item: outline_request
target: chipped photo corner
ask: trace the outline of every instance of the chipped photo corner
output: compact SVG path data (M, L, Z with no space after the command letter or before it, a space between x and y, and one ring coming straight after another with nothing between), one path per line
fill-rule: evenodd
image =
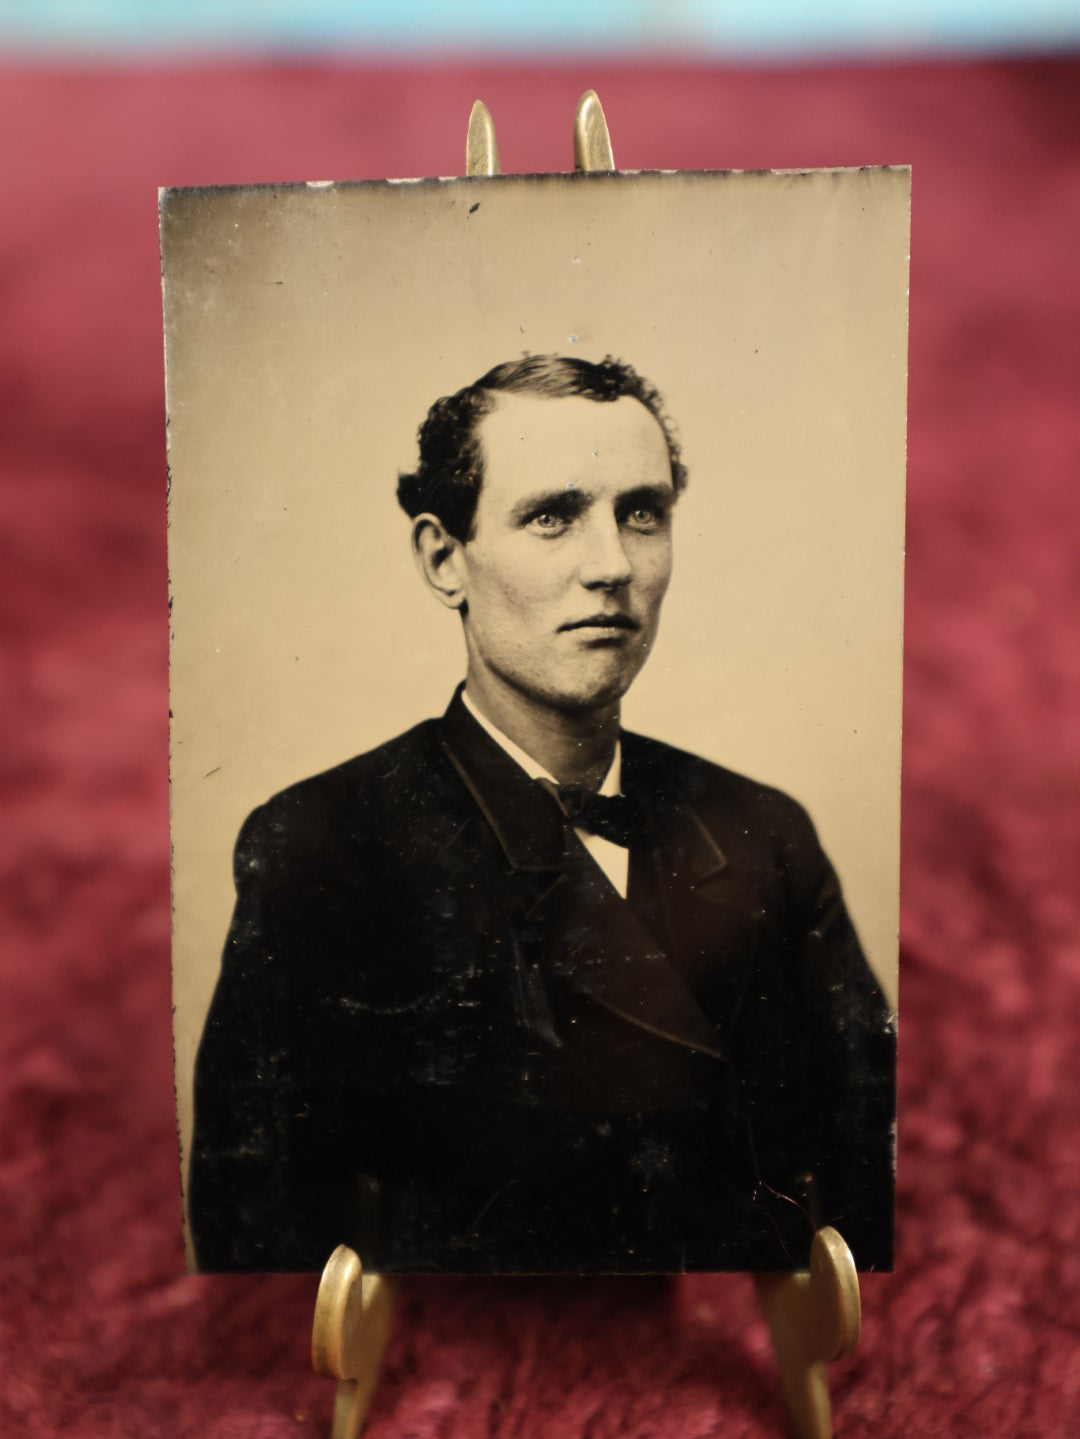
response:
M318 1271L342 1242L373 1272L622 1273L802 1269L817 1228L834 1225L862 1271L892 1266L909 189L907 169L608 174L164 190L161 199L168 428L175 1062L188 1266L201 1271Z

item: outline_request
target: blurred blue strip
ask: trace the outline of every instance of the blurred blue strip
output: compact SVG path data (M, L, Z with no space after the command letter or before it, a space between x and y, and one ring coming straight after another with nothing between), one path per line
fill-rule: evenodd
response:
M810 7L802 0L549 0L526 7L500 0L475 0L459 15L442 0L227 0L190 0L183 5L129 0L0 0L0 43L7 51L184 49L284 50L503 51L725 54L834 53L1074 48L1080 40L1080 0L875 0L822 0Z

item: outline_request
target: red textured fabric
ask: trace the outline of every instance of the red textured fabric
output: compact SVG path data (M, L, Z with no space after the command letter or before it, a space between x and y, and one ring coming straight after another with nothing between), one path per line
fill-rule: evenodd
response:
M170 184L459 172L468 107L478 94L493 108L507 170L566 168L574 101L589 84L600 90L623 167L739 167L911 162L915 165L898 1274L866 1278L864 1341L832 1379L838 1431L846 1436L1062 1436L1080 1433L1080 1165L1076 1053L1080 1036L1080 408L1080 63L751 71L646 66L264 67L0 72L0 289L0 595L3 697L0 748L2 935L0 1194L0 1428L5 1435L307 1437L327 1431L332 1387L305 1367L315 1279L183 1277L169 1038L163 399L154 186ZM772 1436L786 1425L748 1280L731 1276L673 1281L408 1281L370 1425L371 1439Z

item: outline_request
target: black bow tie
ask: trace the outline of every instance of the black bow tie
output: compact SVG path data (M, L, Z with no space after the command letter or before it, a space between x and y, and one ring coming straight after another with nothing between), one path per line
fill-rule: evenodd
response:
M626 795L607 796L591 793L581 784L569 783L556 786L545 780L538 780L544 789L556 799L563 813L574 828L582 829L628 849L641 832L641 820L637 805Z

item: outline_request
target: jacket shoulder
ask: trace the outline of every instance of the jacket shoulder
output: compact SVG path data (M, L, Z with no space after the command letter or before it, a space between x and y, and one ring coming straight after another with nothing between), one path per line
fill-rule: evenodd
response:
M800 910L830 885L837 886L834 871L823 850L814 823L801 803L780 789L658 741L628 735L624 737L624 771L628 786L631 765L636 776L645 776L645 786L669 806L691 810L724 855L743 877L770 877Z
M240 832L236 848L237 870L242 869L248 856L273 854L291 860L362 842L367 836L379 834L386 815L395 829L408 822L409 812L428 795L437 781L440 762L436 720L427 720L372 750L295 783L273 795L249 814Z
M625 732L622 736L625 766L632 772L644 776L653 783L674 786L692 802L700 804L714 802L730 806L777 812L795 819L806 814L801 804L784 791L689 752L651 738Z
M320 805L340 794L351 796L358 792L402 783L418 765L422 765L430 758L437 724L436 720L426 720L371 750L294 783L273 795L259 808L271 810L278 808L299 808L311 804Z

